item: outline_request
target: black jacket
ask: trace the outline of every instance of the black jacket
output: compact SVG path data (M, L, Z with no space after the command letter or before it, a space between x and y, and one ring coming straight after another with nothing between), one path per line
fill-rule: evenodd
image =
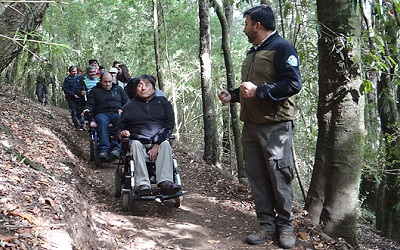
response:
M98 83L89 93L87 102L84 108L89 110L94 115L101 113L117 113L119 109L121 109L123 105L127 103L129 99L124 89L114 84L109 91L106 90Z
M139 98L135 98L129 101L124 107L122 116L117 126L117 131L128 130L131 134L130 139L138 140L145 144L159 144L171 136L174 126L174 115L171 103L163 96L154 96L154 97L149 101L144 101Z

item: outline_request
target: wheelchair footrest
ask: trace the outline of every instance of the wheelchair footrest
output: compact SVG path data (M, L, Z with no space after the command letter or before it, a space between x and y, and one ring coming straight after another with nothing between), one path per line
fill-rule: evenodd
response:
M151 195L144 196L140 196L136 193L138 192L134 192L133 197L134 199L143 200L154 200L158 197L161 201L184 195L181 189L181 186L179 186L180 190L177 192L173 194L163 194L162 195L161 190L156 184L152 184L151 187Z

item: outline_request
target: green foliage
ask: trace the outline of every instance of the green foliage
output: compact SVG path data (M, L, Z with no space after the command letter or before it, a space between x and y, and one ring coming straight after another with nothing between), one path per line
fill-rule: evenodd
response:
M61 87L67 68L72 65L77 65L82 68L86 68L89 59L96 58L107 70L115 59L127 65L132 76L143 74L156 74L154 54L152 1L144 0L103 0L81 1L67 0L68 5L55 3L50 4L41 28L35 36L35 40L40 40L38 47L39 54L50 59L57 79L56 94L59 104L63 98ZM199 46L198 21L198 2L193 1L158 0L159 30L162 68L164 75L165 91L169 99L175 101L178 120L177 126L180 130L182 137L195 151L202 150L203 133L202 116L202 106L198 51ZM304 174L309 175L313 160L317 131L316 113L317 93L317 60L318 53L316 44L317 36L315 29L315 6L304 1L302 9L287 1L283 3L284 11L283 23L284 22L286 38L294 43L298 49L303 79L303 90L297 97L298 115L296 126L296 148L303 149L298 152ZM244 10L259 3L259 1L237 1L231 31L231 47L236 87L240 84L240 69L242 61L250 45L243 31L244 20L242 14ZM210 10L210 22L212 46L211 52L212 62L212 70L215 92L221 88L226 87L226 76L221 44L221 28L216 14ZM25 52L20 56L23 62L29 61L29 54ZM279 6L271 1L279 19ZM32 63L30 70L35 71L36 63ZM216 112L220 112L221 105L217 105ZM23 72L23 63L19 66ZM219 103L215 94L215 102ZM282 28L279 21L278 29Z
M372 92L373 91L373 87L371 82L365 79L364 80L363 78L362 83L360 87L360 93L367 94Z

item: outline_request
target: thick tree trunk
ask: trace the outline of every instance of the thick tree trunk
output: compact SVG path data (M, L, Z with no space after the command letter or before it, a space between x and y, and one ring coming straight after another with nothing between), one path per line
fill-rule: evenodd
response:
M199 55L200 59L201 75L201 82L203 106L204 134L205 145L203 158L208 164L212 164L218 167L220 167L218 155L217 136L216 121L214 113L214 104L213 100L214 92L212 88L211 61L210 51L211 51L210 25L209 6L208 0L200 0L199 3L200 36L200 51Z
M360 46L359 42L361 18L356 9L352 8L351 1L339 1L317 0L318 19L321 23L321 34L318 42L319 54L319 85L320 91L319 95L318 112L319 129L315 164L306 207L314 223L323 222L326 233L335 238L341 237L347 240L351 245L356 245L356 210L358 202L359 186L363 160L364 138L364 98L359 91L361 85L360 72Z
M46 10L48 6L48 3L13 3L11 4L0 4L0 47L2 48L0 52L0 73L20 52L24 44L24 35L30 33L36 29L42 21Z

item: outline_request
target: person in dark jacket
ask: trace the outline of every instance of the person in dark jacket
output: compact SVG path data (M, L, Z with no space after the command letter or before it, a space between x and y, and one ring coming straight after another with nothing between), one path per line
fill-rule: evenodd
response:
M38 98L38 101L47 105L48 99L47 97L49 93L49 84L54 85L55 81L53 76L51 75L52 71L52 66L47 58L43 58L43 63L40 68L37 75L36 80L36 94Z
M155 79L148 75L143 75L136 78L133 86L136 91L136 97L130 100L125 107L120 121L117 126L117 130L120 131L119 138L127 137L133 140L130 143L130 153L134 159L136 189L139 195L151 195L150 182L145 161L146 157L155 162L156 168L156 177L157 183L161 190L161 193L170 195L177 193L181 188L173 183L173 172L172 149L168 140L172 133L174 126L174 115L171 103L163 96L155 96Z
M291 213L293 198L291 182L293 178L292 129L294 117L294 95L300 91L302 86L297 52L293 45L279 35L275 28L275 20L274 13L271 7L264 5L259 5L248 10L243 14L246 18L244 31L253 45L242 64L242 82L240 88L232 90L222 90L219 94L219 99L223 102L241 102L240 119L244 122L242 134L242 141L246 171L255 201L255 208L260 230L246 237L246 242L250 244L261 244L268 240L273 240L279 237L279 244L284 248L292 248L295 244L295 237Z
M77 74L77 66L70 66L68 70L69 74L65 79L62 87L68 104L71 117L76 130L81 130L83 125L82 122L80 115L79 117L80 111L80 98L82 97L82 93L83 89L80 84L80 81L83 79L82 76Z
M115 136L111 147L109 139L108 128L109 124L111 124L115 127L120 119L120 116L122 112L122 106L128 102L129 98L122 88L112 83L112 77L110 73L106 72L100 77L100 81L89 93L88 100L84 108L84 112L89 112L93 114L94 119L97 124L97 130L99 137L99 158L108 159L110 154L110 150L112 147L111 155L114 157L119 157L120 153L120 146L118 143L117 136Z

